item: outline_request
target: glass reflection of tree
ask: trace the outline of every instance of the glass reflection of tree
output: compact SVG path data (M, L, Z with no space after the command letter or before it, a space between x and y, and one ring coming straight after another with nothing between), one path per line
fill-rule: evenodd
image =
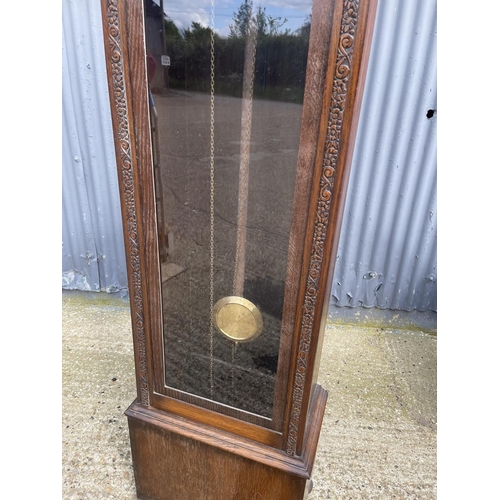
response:
M310 15L304 22L302 26L293 32L286 28L287 19L268 15L265 8L259 6L255 11L258 34L256 55L254 96L257 98L302 103L309 41ZM171 19L166 18L164 23L167 52L171 58L170 75L170 88L204 92L209 92L210 50L210 28L193 21L188 29L179 30ZM251 0L245 0L233 15L229 37L215 35L215 59L216 89L218 94L241 97L244 64L245 34L253 8Z

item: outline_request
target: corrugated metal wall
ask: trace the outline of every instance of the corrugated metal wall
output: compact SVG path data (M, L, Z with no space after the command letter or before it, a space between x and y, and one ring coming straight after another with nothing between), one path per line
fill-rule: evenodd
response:
M360 306L404 310L437 311L436 278L436 182L436 0L379 0L374 36L347 197L332 288L332 304L340 306Z
M373 45L360 120L332 290L332 304L353 307L359 306L407 310L436 311L436 112L428 119L429 110L436 110L436 0L379 0ZM116 291L127 287L125 260L105 66L99 0L64 1L63 10L63 288Z
M99 0L65 0L62 5L63 19L62 61L63 95L62 179L63 213L62 286L67 289L114 292L127 289L127 279L120 205L107 83L100 4Z

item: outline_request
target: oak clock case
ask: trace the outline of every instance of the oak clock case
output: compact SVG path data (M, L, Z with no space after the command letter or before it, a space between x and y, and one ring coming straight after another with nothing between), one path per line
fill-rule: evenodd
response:
M127 411L138 498L239 498L298 499L306 496L326 401L326 392L316 382L325 318L341 216L376 7L375 1L311 1L311 15L294 32L281 30L256 4L246 3L245 22L233 27L230 37L220 34L221 19L218 1L212 1L205 14L209 25L194 24L181 35L169 20L163 23L160 6L151 0L102 0L104 35L127 257L138 396Z

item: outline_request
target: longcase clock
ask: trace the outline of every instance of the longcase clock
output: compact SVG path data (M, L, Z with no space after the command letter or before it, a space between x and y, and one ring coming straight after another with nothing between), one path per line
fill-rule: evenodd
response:
M377 3L371 0L312 0L300 10L284 3L274 11L245 0L239 6L216 0L200 3L196 13L183 2L160 0L102 0L105 47L127 259L138 396L127 410L137 494L140 499L247 499L290 500L306 498L328 393L316 381L343 206Z

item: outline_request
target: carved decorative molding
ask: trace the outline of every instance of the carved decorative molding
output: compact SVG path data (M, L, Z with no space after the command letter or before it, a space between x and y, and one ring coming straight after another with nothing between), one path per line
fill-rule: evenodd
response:
M121 174L121 188L126 220L126 239L130 263L132 288L129 292L131 296L134 326L133 332L136 337L136 346L139 364L140 394L140 400L143 405L149 406L149 395L147 371L146 340L144 318L141 264L139 248L136 203L136 195L134 185L134 175L132 163L130 129L126 99L126 90L124 80L124 72L118 6L118 0L107 0L106 8L107 20L107 32L113 94L111 97L115 112L117 122L116 127L118 137L114 139L119 149L118 169Z
M317 299L319 279L321 275L323 264L324 245L330 221L332 197L339 152L340 139L342 130L347 92L351 74L351 63L358 18L359 0L344 0L338 48L336 57L334 79L329 113L327 133L321 179L314 228L312 248L306 285L306 292L302 312L301 330L299 348L295 368L295 375L286 451L288 455L294 455L296 450L305 381L314 321L317 308Z

